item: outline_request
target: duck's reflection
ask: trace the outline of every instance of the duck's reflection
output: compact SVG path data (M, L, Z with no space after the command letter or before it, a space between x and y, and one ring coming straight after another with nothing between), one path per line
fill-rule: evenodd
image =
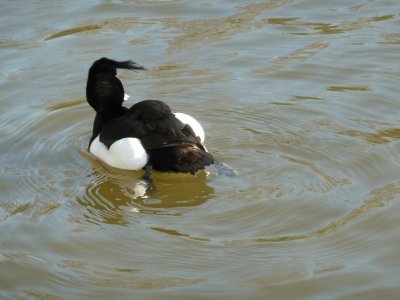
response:
M209 199L214 193L214 189L207 185L207 176L204 171L200 172L195 176L189 174L153 173L151 182L139 178L142 174L139 172L117 170L118 172L101 172L94 171L90 181L84 190L77 198L77 202L86 208L85 219L89 222L98 224L101 223L127 225L132 217L132 212L137 213L162 214L179 214L178 208L200 205Z

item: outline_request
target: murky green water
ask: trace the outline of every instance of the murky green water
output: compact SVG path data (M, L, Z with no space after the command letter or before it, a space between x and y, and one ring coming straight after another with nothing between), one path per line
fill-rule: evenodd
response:
M316 0L244 1L125 0L115 1L5 1L0 4L1 171L0 176L0 299L211 299L397 299L400 292L400 217L400 104L399 99L400 7L397 0L375 0L320 1ZM164 99L174 110L191 114L205 126L207 147L218 159L237 169L238 177L218 176L214 170L196 175L155 174L153 187L139 180L142 173L110 169L86 153L94 114L84 100L87 71L92 62L103 56L121 60L132 59L148 68L144 73L120 73L127 92L132 95L130 103L146 98Z

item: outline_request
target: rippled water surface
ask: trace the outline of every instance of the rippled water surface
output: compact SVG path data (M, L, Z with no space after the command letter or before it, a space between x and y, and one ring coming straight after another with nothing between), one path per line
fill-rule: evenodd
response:
M400 175L400 92L400 8L398 0L359 0L327 1L311 0L243 1L128 0L112 1L4 1L0 5L0 76L1 98L0 135L1 142L0 175L0 299L219 299L227 296L233 299L398 299L400 292ZM220 175L212 168L195 176L155 173L153 186L140 180L141 172L129 172L110 168L93 158L87 151L94 114L85 99L86 72L93 61L104 56L120 60L131 59L147 67L147 71L137 73L121 72L120 76L131 99L128 104L146 98L165 100L174 110L191 114L201 122L206 130L206 143L209 150L237 171L237 177Z

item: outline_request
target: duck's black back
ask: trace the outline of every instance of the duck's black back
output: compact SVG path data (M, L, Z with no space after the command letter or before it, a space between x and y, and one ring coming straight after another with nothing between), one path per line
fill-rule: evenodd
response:
M168 105L163 102L156 100L145 100L134 105L121 116L113 119L105 124L100 131L100 141L109 147L117 140L127 137L131 137L138 138L149 155L149 162L154 169L161 171L188 172L194 173L208 165L212 164L214 160L213 156L205 150L199 139L195 134L190 126L182 123L171 111Z

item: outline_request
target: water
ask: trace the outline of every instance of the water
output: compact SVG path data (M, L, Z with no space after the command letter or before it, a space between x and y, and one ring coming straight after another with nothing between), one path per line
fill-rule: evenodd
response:
M400 39L398 1L350 0L342 1L292 0L270 1L156 1L3 1L0 5L1 167L0 230L0 299L218 299L224 297L238 299L397 299L400 292L399 228L400 188L399 52ZM162 99L177 111L186 112L197 118L206 129L206 145L216 158L234 168L238 173L237 177L221 176L212 169L194 176L155 173L153 187L140 180L141 172L129 172L109 168L87 153L94 113L85 100L86 72L93 61L104 56L120 60L132 59L149 70L139 73L121 72L120 76L131 98L129 104L144 98Z

